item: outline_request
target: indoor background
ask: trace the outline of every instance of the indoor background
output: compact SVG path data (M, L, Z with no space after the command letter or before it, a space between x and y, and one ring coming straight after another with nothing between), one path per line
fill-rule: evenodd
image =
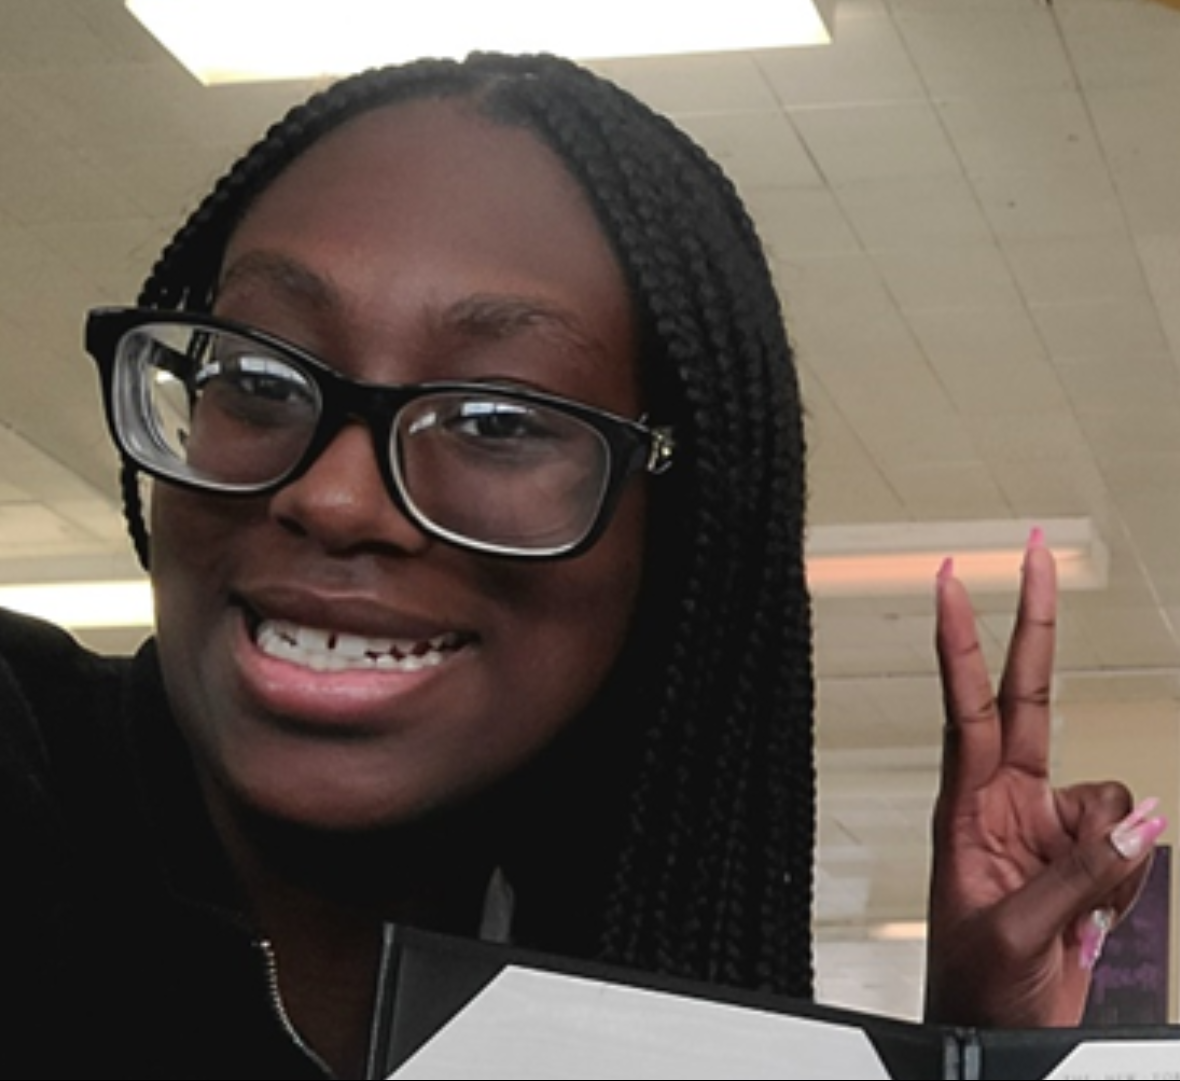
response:
M816 912L820 995L824 1000L909 1017L919 1011L929 809L936 779L941 718L932 644L932 581L943 554L970 566L975 547L1022 539L1038 524L1063 551L1078 542L1079 587L1063 594L1055 714L1059 777L1120 775L1180 822L1180 86L1180 9L1155 0L837 0L830 46L594 63L693 132L736 179L768 243L798 353L809 415L811 514L816 572L821 818ZM96 303L130 303L164 240L228 162L313 83L203 87L115 0L0 0L0 583L122 578L137 574L118 509L115 462L102 428L95 376L80 346L83 312ZM918 548L918 583L821 580L821 560L869 546ZM1017 585L1010 557L998 582L979 581L977 597L987 654L999 666ZM79 630L100 648L130 649L146 632L137 627Z

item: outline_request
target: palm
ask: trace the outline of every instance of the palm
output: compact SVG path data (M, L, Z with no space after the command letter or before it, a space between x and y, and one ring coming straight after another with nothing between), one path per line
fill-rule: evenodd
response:
M966 906L974 910L989 907L1020 888L1067 848L1071 837L1057 812L1047 777L1002 769L984 789L976 793L967 816L958 817L949 824L951 848L956 854L953 886Z

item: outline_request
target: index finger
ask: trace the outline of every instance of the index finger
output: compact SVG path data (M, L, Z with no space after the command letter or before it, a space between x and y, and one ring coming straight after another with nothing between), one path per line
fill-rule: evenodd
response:
M1051 694L1056 638L1057 592L1055 560L1037 530L1031 535L1023 566L1018 612L1000 684L999 711L1003 732L1003 763L1036 776L1046 776L1049 766L1051 718Z

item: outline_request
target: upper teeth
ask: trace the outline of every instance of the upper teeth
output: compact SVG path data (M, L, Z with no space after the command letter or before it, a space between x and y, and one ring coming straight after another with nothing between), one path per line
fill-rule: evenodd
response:
M412 671L441 663L446 653L454 651L461 644L456 634L442 634L426 640L412 639L374 638L353 634L306 627L283 621L264 621L258 629L256 638L259 648L267 654L320 671L369 668Z

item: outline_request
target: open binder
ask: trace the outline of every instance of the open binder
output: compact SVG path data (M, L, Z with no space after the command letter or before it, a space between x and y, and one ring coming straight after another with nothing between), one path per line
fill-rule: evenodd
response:
M1180 1079L1180 1025L1106 1029L972 1030L923 1024L770 995L730 990L390 925L387 929L368 1077L393 1081L623 1079L627 1081L737 1079L884 1081L991 1081Z

